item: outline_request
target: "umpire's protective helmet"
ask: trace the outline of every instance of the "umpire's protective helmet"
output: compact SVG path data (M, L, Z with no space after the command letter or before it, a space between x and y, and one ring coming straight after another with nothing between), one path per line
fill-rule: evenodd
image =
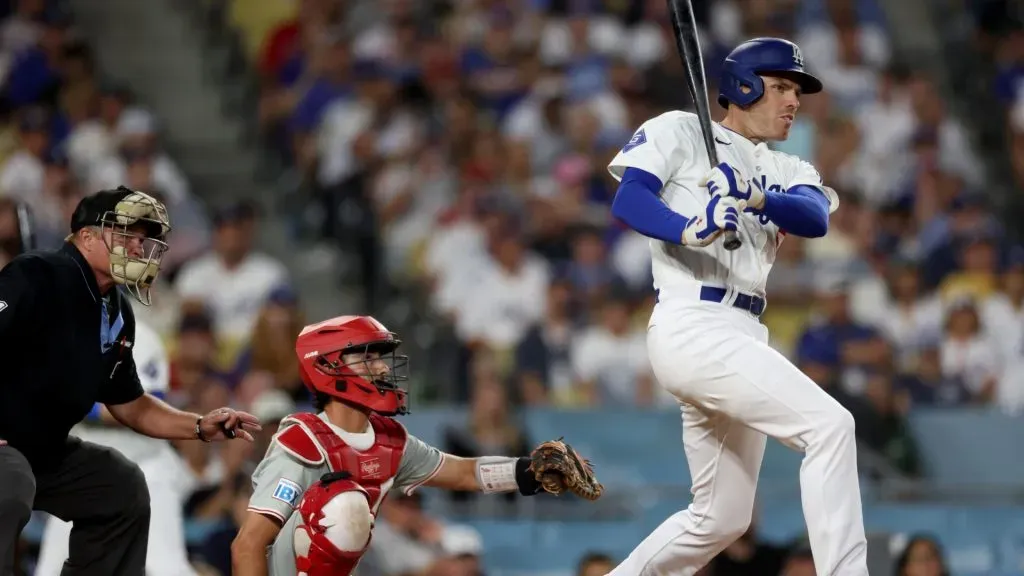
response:
M790 79L798 84L804 94L813 94L821 91L823 87L821 81L804 70L804 60L800 48L792 42L778 38L761 37L750 40L738 46L726 57L720 73L718 103L726 109L730 102L744 109L755 103L764 93L764 83L759 74L779 76Z

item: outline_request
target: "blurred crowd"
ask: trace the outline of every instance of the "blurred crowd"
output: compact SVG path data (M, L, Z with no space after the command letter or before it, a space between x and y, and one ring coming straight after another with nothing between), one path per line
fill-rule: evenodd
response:
M395 301L428 302L431 317L455 334L459 348L457 376L448 401L470 404L469 421L451 425L442 448L461 455L524 452L531 440L515 419L515 406L674 405L650 375L644 330L653 300L647 240L611 219L608 208L617 186L604 167L643 121L668 109L692 108L663 0L294 0L294 10L254 42L253 70L261 79L257 122L267 148L296 174L319 225L313 240L357 255L366 309L336 313L382 313ZM696 3L712 104L718 68L724 55L746 37L782 36L800 43L809 69L824 80L826 92L805 98L789 140L775 146L813 163L843 201L825 238L812 242L786 237L768 287L767 323L774 346L854 412L862 442L909 476L923 472L903 416L916 406L996 405L1013 412L1024 406L1024 250L1010 244L985 192L989 177L964 123L951 115L936 81L895 55L878 0L717 0ZM194 550L208 573L230 574L229 545L250 490L248 475L283 415L309 407L291 345L305 321L287 266L253 247L263 217L255 204L203 205L161 143L159 119L125 87L102 77L93 51L56 0L15 0L4 4L0 39L0 264L14 254L13 198L33 207L43 247L60 245L75 202L85 193L122 184L154 193L167 203L174 226L170 252L151 307L136 314L166 337L172 360L170 403L202 413L224 404L250 410L268 424L255 445L182 442L177 446L191 475L186 508L194 523L210 526ZM417 497L392 497L383 506L373 546L403 553L371 553L362 569L368 574L479 574L480 536L428 515ZM990 2L977 2L978 47L1000 66L994 87L1005 109L1008 147L1018 184L1024 184L1024 33ZM708 574L814 574L803 547L767 549L750 536L729 547ZM898 574L943 574L939 545L924 538L907 547ZM596 554L581 561L579 575L604 574L612 560ZM745 573L734 567L754 559L768 563Z
M465 401L496 382L512 402L566 407L604 405L671 405L676 401L653 383L644 351L646 321L653 302L647 240L610 219L608 205L617 189L605 166L640 123L664 110L690 107L664 1L573 0L343 3L329 0L302 0L294 16L266 35L258 61L262 82L260 122L268 143L293 166L323 218L322 240L359 254L368 310L379 311L396 298L426 294L433 316L458 336L459 368L452 400ZM870 0L721 0L697 4L711 95L722 56L743 39L764 34L792 38L801 45L808 68L825 81L825 93L805 98L789 139L774 146L812 162L843 199L824 240L785 239L768 287L767 323L775 346L851 409L865 442L910 476L921 470L903 415L914 406L997 405L1013 412L1024 406L1021 305L1024 301L1024 253L1008 241L986 195L987 170L971 143L969 127L951 114L939 83L912 64L896 59L880 5ZM990 40L1008 70L996 81L1015 91L1020 32ZM977 12L980 27L991 2ZM1007 99L1008 118L1019 115Z

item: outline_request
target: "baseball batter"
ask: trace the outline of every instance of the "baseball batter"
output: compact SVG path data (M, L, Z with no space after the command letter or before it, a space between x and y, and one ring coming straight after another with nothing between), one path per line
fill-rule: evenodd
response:
M85 440L116 449L139 466L143 472L149 488L151 513L145 573L149 576L190 576L195 574L188 561L183 525L182 506L191 484L185 465L167 441L144 436L122 426L108 414L104 415L98 403L90 415L90 421L73 428L73 434ZM167 392L169 385L169 359L159 336L152 328L136 320L136 328L133 354L140 382L145 392L159 397ZM68 555L68 547L72 524L51 516L46 524L35 576L58 576Z
M768 344L768 331L758 320L766 305L765 283L785 234L817 238L827 233L829 214L838 207L838 199L810 163L769 149L766 142L786 139L803 95L822 91L821 81L804 71L802 54L796 45L783 39L757 38L740 45L726 58L719 83L718 103L727 109L725 120L712 126L720 165L710 166L696 115L676 110L645 122L610 164L609 170L621 182L612 209L615 216L651 239L654 283L658 296L648 330L649 355L656 378L681 401L684 447L693 482L691 506L667 519L610 574L617 576L692 575L745 531L751 521L759 472L768 436L805 453L800 475L803 507L818 576L863 576L868 574L852 415ZM736 229L743 244L737 251L727 251L718 239L726 229Z
M471 459L449 456L413 437L393 416L406 413L406 391L400 387L408 358L394 354L401 342L378 321L367 316L343 316L304 328L296 344L301 376L314 395L319 414L297 414L287 417L253 476L254 489L246 518L232 546L233 572L250 576L349 576L368 547L376 513L389 492L397 489L409 494L422 484L454 490L493 493L517 491L528 496L547 490L551 492L571 491L593 500L602 492L588 465L569 447L560 441L544 442L527 458L494 456Z

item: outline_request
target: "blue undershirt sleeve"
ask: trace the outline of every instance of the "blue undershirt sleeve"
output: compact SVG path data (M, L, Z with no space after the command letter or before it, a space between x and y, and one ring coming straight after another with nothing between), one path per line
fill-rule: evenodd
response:
M787 192L766 192L763 213L782 230L789 234L807 238L816 238L824 236L828 232L829 208L829 201L820 190L812 186L800 184L789 188Z
M660 195L663 184L657 176L638 168L629 167L625 171L613 201L611 209L612 215L645 236L680 245L683 231L688 223L687 218L673 211L661 200Z

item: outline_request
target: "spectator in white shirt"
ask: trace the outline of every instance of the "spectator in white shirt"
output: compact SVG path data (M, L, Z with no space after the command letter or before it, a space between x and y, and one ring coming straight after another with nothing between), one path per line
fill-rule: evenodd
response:
M964 126L957 120L949 116L939 88L928 78L922 75L916 75L909 84L909 92L916 123L916 130L922 133L929 131L934 133L937 138L939 167L960 177L968 184L976 187L982 185L984 176L980 162L972 152Z
M1005 336L1024 328L1024 248L1016 247L1010 251L1005 268L1001 274L999 291L990 297L981 302L980 310L986 331L996 340L1005 340Z
M998 356L995 347L983 331L975 301L968 297L959 297L951 302L947 309L945 325L945 336L940 349L943 375L949 378L959 378L964 382L976 403L987 404L995 398L996 387L999 375Z
M600 14L593 11L594 3L587 0L569 2L566 18L551 17L547 20L540 35L538 48L541 61L548 66L563 66L571 63L573 59L583 54L609 56L620 54L625 48L626 31L618 21L609 15Z
M487 220L497 220L500 215L493 213L485 214L482 209L483 203L479 187L463 182L456 201L448 212L439 219L425 248L423 263L425 280L432 290L432 305L438 312L453 318L459 302L465 302L469 291L475 287L484 267L490 260L487 250Z
M117 153L117 142L115 131L122 113L131 102L131 96L126 89L110 85L101 88L97 103L90 94L83 100L72 102L69 108L69 118L72 128L65 145L72 169L79 178L87 182L92 181L94 177L93 173L106 161Z
M317 137L317 151L320 160L317 179L320 185L326 187L337 185L358 172L371 162L407 158L420 142L421 126L415 117L399 106L396 72L380 61L367 60L356 62L352 68L356 82L356 99L338 99L324 111Z
M835 59L826 66L814 66L833 95L839 109L853 113L874 100L877 89L878 65L870 61L864 49L864 34L862 28L853 20L837 21L833 34L835 54ZM815 52L809 57L815 62L814 58L824 56Z
M550 275L547 263L527 250L520 232L514 224L506 223L502 230L493 232L489 248L490 258L481 265L480 273L463 300L457 303L455 313L457 334L470 348L483 347L498 351L509 351L521 340L532 325L541 319L546 309L547 288Z
M41 35L40 20L47 6L46 0L18 0L14 2L15 8L14 14L7 17L0 26L0 50L6 53L14 54L33 47L37 44Z
M531 165L537 174L551 171L559 157L568 150L569 146L564 131L564 79L560 77L546 77L534 83L530 94L514 107L504 121L502 131L511 142L528 144L531 154Z
M995 399L999 405L1010 412L1018 412L1024 408L1024 249L1016 247L1010 253L1006 269L1002 272L1000 291L980 303L980 311L987 337L998 347L1001 371Z
M165 266L172 268L197 255L207 248L209 239L209 227L202 208L191 194L188 181L173 160L159 145L156 121L150 112L134 106L123 111L118 118L116 131L117 153L92 171L91 185L99 189L115 187L121 185L158 194L167 207L176 230L176 240L172 243L164 262Z
M119 155L109 158L93 175L91 187L97 189L114 188L119 185L127 185L134 188L160 190L168 207L172 209L189 198L189 187L187 181L175 163L158 145L156 122L152 114L142 108L129 108L120 115L116 131Z
M577 391L585 403L592 405L628 405L674 404L675 400L663 388L656 386L647 359L646 332L631 325L629 297L622 292L609 295L601 307L598 322L588 328L576 339L571 352L571 362L575 375Z
M18 128L19 148L6 161L0 171L0 195L15 198L34 207L42 192L45 168L44 159L50 147L50 118L44 108L31 107L22 110L18 115Z
M855 38L862 60L870 67L879 69L887 65L890 55L890 47L887 33L881 26L870 23L859 22L853 2L846 0L829 0L827 3L828 19L805 27L799 35L797 41L812 68L820 72L836 68L840 59L840 35L844 29L855 29Z
M228 365L233 364L240 347L248 342L261 307L275 288L288 282L288 274L283 264L267 255L252 251L256 229L256 211L253 205L243 202L224 207L215 214L214 221L215 228L212 251L184 265L176 281L176 288L185 304L194 303L203 304L211 313L217 335L222 341L226 354L220 360Z
M909 154L906 147L914 131L915 119L910 103L908 91L910 72L903 67L894 65L883 71L879 78L877 95L874 101L861 108L856 118L861 137L857 169L854 174L857 186L866 196L869 203L876 206L891 200L896 191L891 188L899 183L910 162Z
M934 341L942 331L943 312L941 301L935 294L924 294L919 269L915 263L896 261L890 267L887 282L888 291L886 300L880 303L882 321L879 327L893 345L895 358L900 368L909 369L925 342Z

